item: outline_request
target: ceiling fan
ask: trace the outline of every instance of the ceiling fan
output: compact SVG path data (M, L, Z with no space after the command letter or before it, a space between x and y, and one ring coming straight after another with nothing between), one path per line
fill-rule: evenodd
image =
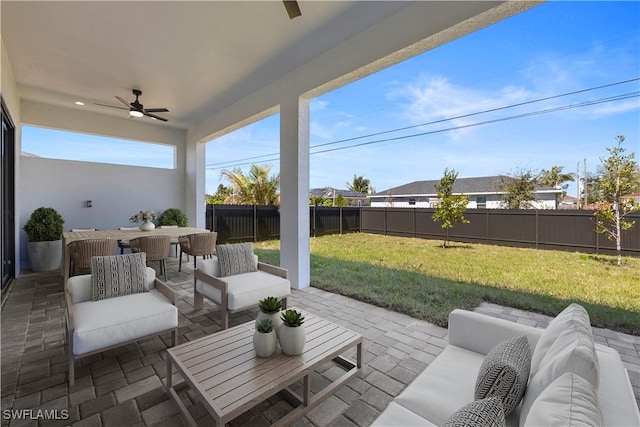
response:
M168 108L149 108L145 109L143 105L139 102L138 97L142 95L142 91L138 89L133 89L132 92L136 97L135 101L130 103L125 99L119 96L114 96L127 107L126 108L104 104L95 103L95 105L103 106L113 108L128 110L131 117L141 117L146 116L158 120L166 122L168 119L158 116L152 113L165 112L169 112Z

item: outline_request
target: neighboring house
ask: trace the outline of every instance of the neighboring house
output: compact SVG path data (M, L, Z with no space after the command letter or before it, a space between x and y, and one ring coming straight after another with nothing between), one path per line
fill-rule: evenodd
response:
M326 199L330 199L334 201L337 196L340 195L346 200L349 206L369 206L369 201L367 194L349 190L337 189L329 187L324 188L312 188L309 193L309 197L320 196Z
M394 207L427 208L435 207L439 200L435 186L439 184L440 180L429 180L425 181L416 181L374 194L369 196L372 207ZM514 178L502 176L496 176L465 178L457 178L454 184L454 194L464 194L470 199L467 208L498 209L507 207L503 199L504 191L502 191L503 182ZM534 209L557 209L556 202L563 190L539 185L534 188L535 199L530 202Z
M575 197L567 195L565 195L560 203L558 207L558 209L565 210L574 210L579 208L578 203L578 199Z

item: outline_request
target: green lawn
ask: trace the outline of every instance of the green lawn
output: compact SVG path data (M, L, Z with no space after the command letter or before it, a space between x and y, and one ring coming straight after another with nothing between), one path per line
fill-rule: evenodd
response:
M311 239L311 284L315 287L346 295L438 324L446 327L448 313L455 308L473 309L484 301L554 316L571 302L578 302L588 310L593 325L640 336L640 258L625 258L621 267L616 266L614 257L592 255L570 252L513 248L487 245L454 243L447 250L440 247L441 241L394 237L360 233L341 235L330 235ZM255 243L256 251L262 261L279 265L279 240Z

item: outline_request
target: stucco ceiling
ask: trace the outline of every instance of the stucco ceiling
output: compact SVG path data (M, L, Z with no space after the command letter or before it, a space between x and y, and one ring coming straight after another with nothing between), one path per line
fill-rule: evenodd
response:
M93 105L99 103L121 106L114 95L133 100L132 87L144 91L140 101L147 107L167 107L171 113L161 114L170 120L167 125L186 128L296 68L309 60L406 6L405 2L300 1L302 16L290 20L281 1L230 2L208 1L58 2L1 1L2 40L7 50L21 99L77 108L72 102L79 100L86 103L85 109L107 114L126 116L127 112Z

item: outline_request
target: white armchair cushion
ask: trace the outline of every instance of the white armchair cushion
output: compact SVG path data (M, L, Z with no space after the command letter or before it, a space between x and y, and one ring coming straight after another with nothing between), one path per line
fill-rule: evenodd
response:
M258 301L269 296L280 298L290 295L290 280L258 270L258 271L224 277L220 279L227 283L228 288L228 309L233 310L237 310L248 307L255 306ZM221 294L219 290L197 279L196 284L196 290L217 303L221 303ZM198 263L197 268L202 271L209 274L206 268L200 268L210 260L205 260Z
M67 289L70 293L71 297L71 302L74 304L81 302L92 300L92 290L91 277L90 273L85 275L81 275L70 277L67 282ZM156 273L154 269L150 267L146 267L146 287L149 289L155 289L155 283Z
M197 269L202 271L207 274L211 276L218 277L218 278L222 277L220 268L220 264L217 256L215 254L211 259L201 260L197 262ZM256 268L257 270L258 260L258 256L254 254L253 257Z
M77 356L173 328L178 326L178 309L159 293L155 291L110 298L98 301L88 301L72 304L73 319L75 327L73 334L73 353Z

